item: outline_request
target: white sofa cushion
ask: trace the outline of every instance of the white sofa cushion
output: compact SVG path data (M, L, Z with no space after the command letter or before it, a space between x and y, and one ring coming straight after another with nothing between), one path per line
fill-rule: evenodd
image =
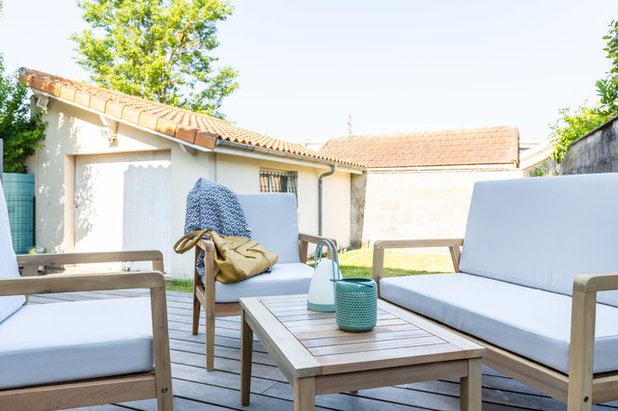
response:
M483 277L459 273L455 274L440 274L385 278L380 281L380 291L382 298L503 348L539 362L564 373L568 373L571 316L571 296L511 284ZM597 303L597 315L594 366L594 373L618 370L618 308Z
M313 274L313 268L302 263L277 263L272 268L272 272L261 274L240 282L224 284L217 281L215 283L215 296L216 302L237 302L241 297L247 297L298 294L307 294Z
M153 369L152 329L149 298L129 298L121 299L27 305L0 324L0 389L23 386L58 382L148 371Z
M572 295L573 279L580 274L618 272L618 254L615 249L618 226L618 173L598 174L479 182L475 184L468 219L460 266L460 271L541 289ZM598 294L598 301L618 306L618 292L611 291Z
M15 278L19 277L19 273L15 254L13 248L8 215L8 211L2 186L0 183L0 273L0 279ZM0 323L15 312L20 309L25 302L25 297L21 295L16 296L0 296Z
M239 194L238 198L245 215L247 223L251 230L251 238L261 244L268 250L278 255L278 263L292 263L299 262L299 236L295 195L286 193L261 193L259 194Z

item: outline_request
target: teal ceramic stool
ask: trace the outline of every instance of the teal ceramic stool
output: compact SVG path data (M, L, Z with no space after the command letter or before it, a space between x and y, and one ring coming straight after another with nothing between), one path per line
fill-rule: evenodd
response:
M335 291L336 320L338 327L345 331L358 332L368 331L375 327L377 320L377 288L376 283L372 280L364 278L347 278L336 281Z

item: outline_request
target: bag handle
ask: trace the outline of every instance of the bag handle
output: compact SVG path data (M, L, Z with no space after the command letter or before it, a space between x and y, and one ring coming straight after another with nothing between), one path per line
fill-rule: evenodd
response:
M179 254L183 254L191 249L196 246L196 244L211 230L203 230L199 231L194 231L186 234L181 237L174 245L174 251Z

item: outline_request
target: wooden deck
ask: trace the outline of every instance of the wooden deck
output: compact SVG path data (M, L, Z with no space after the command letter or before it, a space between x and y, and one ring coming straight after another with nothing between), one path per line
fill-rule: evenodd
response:
M192 299L190 294L179 292L168 292L168 309L175 409L179 411L238 409L261 410L292 410L293 392L283 376L259 343L254 343L251 405L243 408L240 403L240 317L218 318L216 322L216 348L215 371L210 373L205 372L203 311L199 335L191 336L191 321ZM459 409L459 380L436 381L364 390L356 394L348 393L331 394L316 397L316 410L450 410ZM564 405L488 368L483 368L483 410L565 410ZM146 291L110 291L91 293L67 293L31 297L30 303L48 303L96 298L117 298L147 295ZM156 410L156 402L151 400L84 408L79 410ZM593 406L596 411L618 409L618 401L605 405Z

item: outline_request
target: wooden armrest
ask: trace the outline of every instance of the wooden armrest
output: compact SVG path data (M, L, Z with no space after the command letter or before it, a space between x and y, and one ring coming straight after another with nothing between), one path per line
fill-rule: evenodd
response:
M213 244L212 240L202 239L195 246L205 251L214 251L215 249L214 242Z
M464 239L404 239L402 240L379 240L374 243L374 249L405 248L419 248L442 247L462 247Z
M577 405L578 406L592 398L596 318L597 298L597 292L618 289L618 273L606 273L604 274L589 274L579 275L574 279L573 286L571 321L571 332L569 358L569 380L568 403L569 407Z
M54 274L38 277L11 278L0 280L0 296L31 294L108 290L139 288L160 289L165 289L165 279L161 272L153 271L151 272L135 272L88 274Z
M573 285L573 291L591 292L595 292L611 290L618 290L618 273L608 273L604 274L592 274L578 275L575 279Z
M374 243L372 271L372 278L378 285L378 293L379 291L379 283L383 275L384 261L384 250L394 248L417 248L440 247L448 247L450 252L455 272L458 272L461 253L460 248L463 244L464 239L423 239L419 240L409 239L404 239L400 240L379 240Z
M299 234L299 240L302 241L316 244L322 240L328 240L326 239L333 241L335 245L337 245L337 241L335 239L322 236L317 236L308 234L300 233Z
M157 250L145 250L141 251L119 251L109 252L63 253L33 254L23 254L17 255L17 260L18 266L24 267L23 275L35 275L37 266L49 265L82 264L112 262L141 261L152 261L152 269L156 271L164 272L163 259L161 251Z
M321 236L310 235L310 234L299 233L299 256L302 263L306 263L308 256L308 244L311 243L316 244L323 240L331 240L337 247L337 242L335 239Z

